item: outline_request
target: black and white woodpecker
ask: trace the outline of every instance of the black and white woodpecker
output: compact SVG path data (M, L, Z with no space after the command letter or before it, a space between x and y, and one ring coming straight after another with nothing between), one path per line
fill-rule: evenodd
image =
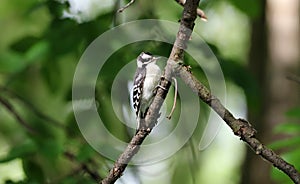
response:
M156 65L156 61L160 58L159 57L155 57L151 54L147 52L143 52L138 56L137 61L137 67L134 79L133 94L133 106L136 114L137 120L137 131L145 125L141 124L142 121L143 123L142 119L144 119L147 113L149 107L154 97L156 88L158 87L161 75L161 70L157 64Z

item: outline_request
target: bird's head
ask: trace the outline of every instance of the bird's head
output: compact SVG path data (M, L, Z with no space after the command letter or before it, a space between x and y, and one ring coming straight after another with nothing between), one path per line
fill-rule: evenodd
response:
M137 61L138 68L139 67L144 67L149 64L153 62L156 62L159 58L160 57L156 57L151 54L152 53L147 52L143 52L138 56Z

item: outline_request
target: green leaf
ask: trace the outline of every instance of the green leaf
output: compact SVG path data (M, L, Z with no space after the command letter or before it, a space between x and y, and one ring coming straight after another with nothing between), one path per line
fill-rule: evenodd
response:
M297 136L297 137L290 138L282 140L277 141L269 145L271 149L278 149L283 148L300 146L300 137Z
M44 63L42 68L41 73L47 85L47 86L51 91L52 92L57 92L60 88L62 84L62 81L60 68L58 62L54 61L48 61Z
M10 52L5 52L1 54L0 55L0 72L9 73L15 73L20 71L25 68L26 65L21 54Z
M49 50L49 44L45 41L40 41L34 45L27 51L25 55L26 63L29 64L33 63L34 62L43 61L47 55L47 54Z
M277 133L293 134L300 134L300 124L296 123L283 123L285 124L280 124L276 126L274 130L276 134Z
M11 44L10 48L15 51L23 53L25 52L31 47L38 42L39 38L32 36L27 36L23 38L22 38L16 42L12 44Z
M66 133L69 138L73 138L78 137L79 134L80 136L80 131L78 126L76 122L76 120L74 116L74 113L73 112L69 114L66 120L67 124L66 127L67 125L66 129Z
M73 184L78 182L76 178L74 177L66 177L68 178L64 178L63 181L60 182L63 184Z
M271 174L271 179L272 177L275 181L276 179L276 183L285 184L293 184L293 183L288 176L278 169L274 167L272 167Z
M287 110L286 116L293 118L300 118L300 107L295 107L293 108L288 111Z
M89 145L88 144L84 144L79 151L78 156L77 154L77 159L82 162L84 162L88 160L95 154L95 150Z
M288 161L291 163L295 163L294 164L297 170L298 169L300 168L300 150L298 145L297 149L295 149L292 151L290 151L284 154L283 157Z
M284 154L283 157L287 162L291 163L295 166L296 170L299 170L300 168L300 156L299 158L300 153L300 149L299 148L292 151L290 151ZM273 167L271 176L279 182L277 183L291 184L293 183L287 175L277 169L276 169Z
M32 160L25 159L24 161L23 159L23 168L25 173L27 177L30 182L28 183L45 183L45 179L43 170L41 166L39 164Z
M39 142L39 150L41 154L52 161L58 160L57 159L63 152L63 143L56 139L44 139Z
M0 159L0 163L3 163L8 162L17 158L22 158L32 154L38 150L37 147L34 143L34 142L28 139L29 140L23 141L21 145L17 145L13 147L5 157L1 158Z
M30 47L31 43L17 43L20 45L13 45L14 49L19 51L18 53L16 52L4 52L4 53L0 55L0 72L4 72L15 73L20 71L27 67L29 65L35 62L43 61L49 50L49 46L47 42L43 41L40 41ZM23 54L19 53L22 51L27 51ZM28 46L27 50L24 48ZM32 41L26 41L29 42L34 42Z

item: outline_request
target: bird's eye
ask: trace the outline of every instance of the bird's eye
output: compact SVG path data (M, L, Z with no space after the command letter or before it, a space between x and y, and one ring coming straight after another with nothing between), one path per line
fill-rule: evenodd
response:
M139 57L142 62L147 62L151 60L152 58L152 56L144 54L145 55L142 55Z
M148 58L144 59L144 62L148 62L152 59L151 58Z

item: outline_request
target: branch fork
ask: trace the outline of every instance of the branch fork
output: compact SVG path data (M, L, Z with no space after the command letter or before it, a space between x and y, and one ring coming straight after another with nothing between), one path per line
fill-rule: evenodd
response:
M120 156L111 170L109 174L101 183L104 184L114 183L122 174L130 160L138 152L139 147L147 136L152 130L158 118L159 111L170 87L170 82L173 76L181 78L186 85L191 88L191 90L198 94L199 98L213 109L226 123L233 131L233 133L241 138L245 142L259 155L270 162L276 167L288 175L295 183L300 184L300 173L296 170L294 166L288 163L284 160L272 150L264 146L259 140L255 138L256 130L252 127L250 123L242 119L237 119L232 115L230 111L223 106L218 98L214 97L206 87L192 75L190 69L182 65L184 50L186 47L186 43L189 39L191 35L197 15L199 16L198 5L200 0L188 0L184 3L183 0L176 0L176 2L181 3L184 7L183 13L181 18L179 30L165 69L164 77L161 79L160 84L165 90L158 88L155 98L150 106L145 119L147 126L146 130L142 129L138 131L136 135L132 139L125 150Z

